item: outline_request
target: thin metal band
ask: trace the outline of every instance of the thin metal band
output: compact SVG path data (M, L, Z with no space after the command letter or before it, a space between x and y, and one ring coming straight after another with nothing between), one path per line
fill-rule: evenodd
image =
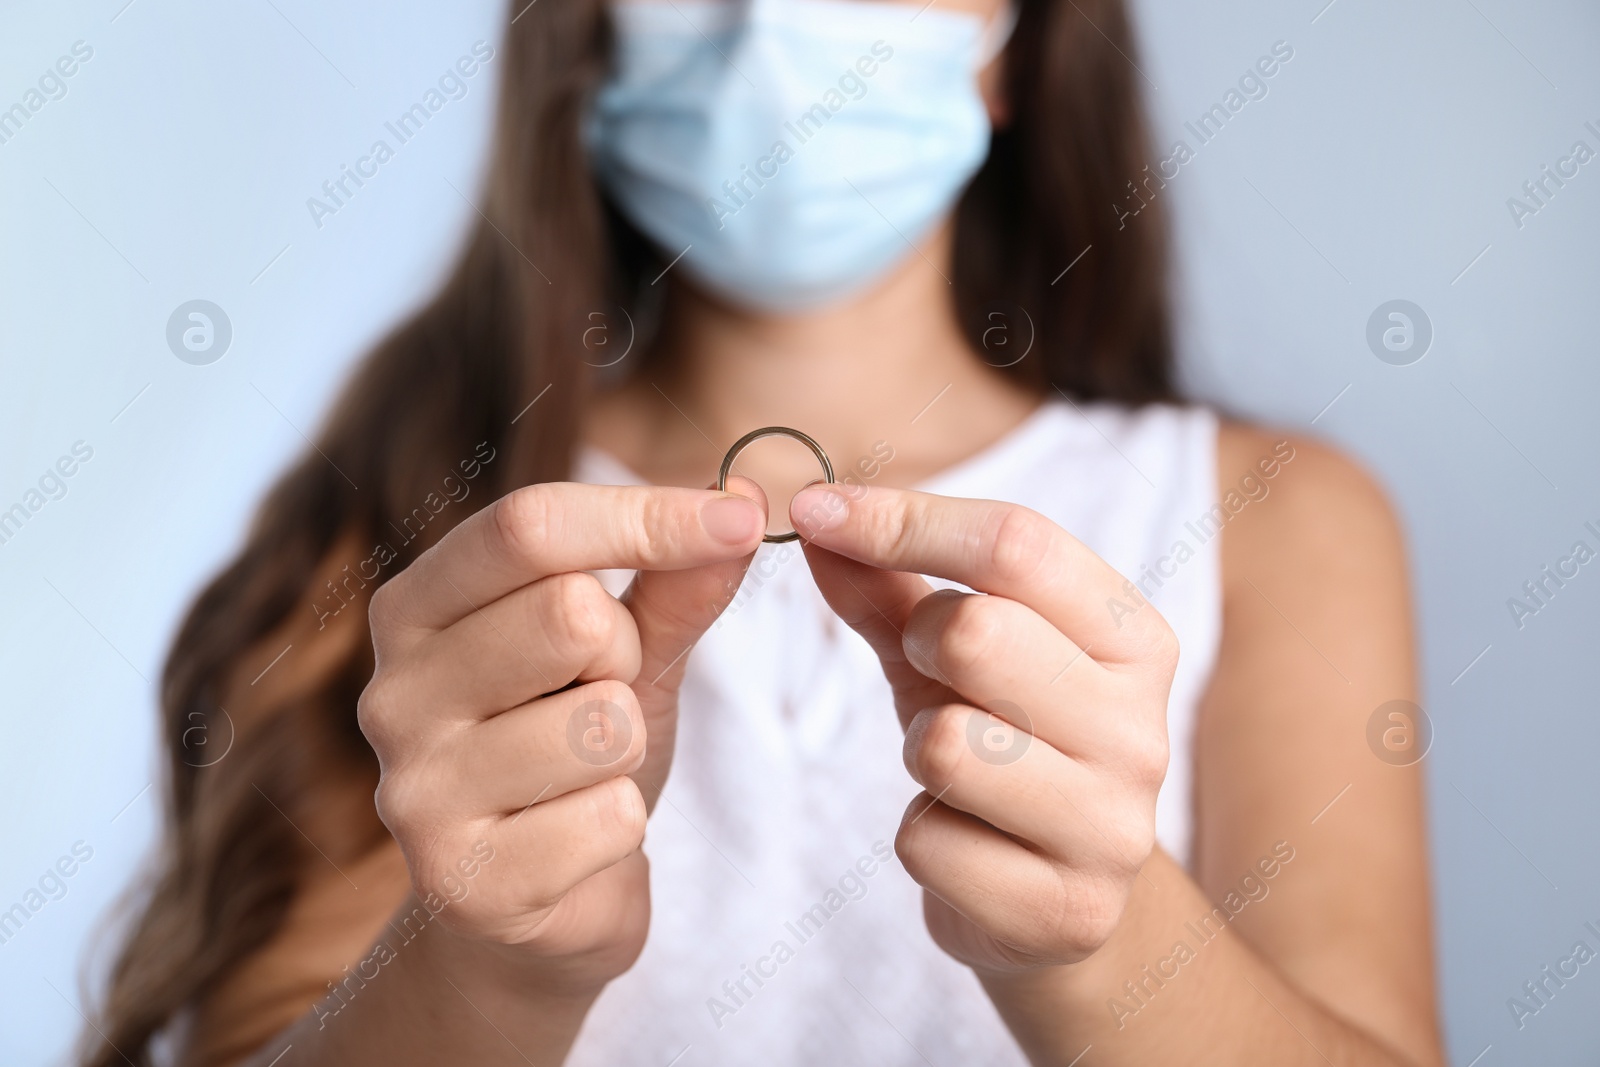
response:
M805 433L791 428L779 426L768 426L751 431L735 442L724 457L718 474L717 487L719 491L725 491L727 478L737 456L749 445L759 439L771 436L788 436L807 446L817 459L824 473L825 481L831 483L836 480L830 459L817 441ZM799 540L800 534L796 530L781 534L766 534L763 538L764 543L784 543Z

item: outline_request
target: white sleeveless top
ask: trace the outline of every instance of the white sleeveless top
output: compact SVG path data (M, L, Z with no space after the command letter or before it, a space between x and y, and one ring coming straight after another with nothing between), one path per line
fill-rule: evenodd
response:
M591 1011L568 1063L577 1067L740 1065L1026 1065L1025 1059L971 971L940 951L923 926L921 891L892 854L901 814L919 789L902 766L902 734L881 668L866 644L830 612L813 583L803 553L793 543L762 546L731 608L692 652L681 694L679 735L671 777L647 829L654 917L639 963L607 988ZM1154 405L1138 409L1051 401L989 448L916 487L936 494L1015 501L1051 518L1136 582L1151 568L1143 586L1180 638L1181 656L1169 703L1170 767L1156 807L1158 841L1181 863L1190 857L1193 735L1197 706L1214 664L1221 623L1219 538L1199 522L1214 502L1217 419L1207 410ZM577 461L575 479L597 484L640 484L643 480L605 454L586 448ZM627 573L604 572L601 579L614 594L626 587Z

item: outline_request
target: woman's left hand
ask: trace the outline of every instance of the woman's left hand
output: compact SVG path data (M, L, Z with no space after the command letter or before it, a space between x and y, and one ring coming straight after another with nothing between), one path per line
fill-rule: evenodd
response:
M1006 972L1080 961L1100 948L1117 928L1133 884L1155 845L1155 801L1167 767L1166 705L1179 651L1172 629L1109 565L1050 520L1021 506L891 489L815 485L796 495L790 509L817 583L831 607L869 642L882 662L905 733L904 763L925 792L910 803L895 841L906 871L925 889L925 916L933 937L948 953L982 972ZM924 573L961 583L979 592L932 591Z

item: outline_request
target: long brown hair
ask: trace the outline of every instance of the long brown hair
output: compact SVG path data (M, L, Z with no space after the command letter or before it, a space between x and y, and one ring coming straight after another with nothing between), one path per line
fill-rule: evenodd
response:
M530 5L507 30L492 164L476 224L453 272L436 297L377 346L349 382L315 444L269 491L235 560L199 595L178 632L164 672L161 699L167 766L165 822L153 872L134 896L130 922L80 1063L93 1067L151 1063L157 1035L279 929L308 863L316 859L291 823L304 816L330 764L316 754L331 747L376 778L375 760L356 727L355 703L372 667L363 609L358 639L312 687L228 722L234 750L214 766L194 758L194 730L215 723L248 653L325 592L312 586L337 543L373 544L437 488L442 476L486 444L498 458L484 468L489 500L523 483L566 478L590 377L583 340L591 313L615 306L640 308L641 281L660 269L648 244L609 207L590 174L579 134L585 108L607 72L611 41L603 0ZM1023 313L1034 341L1030 355L1006 369L1042 392L1056 387L1076 398L1141 403L1172 398L1164 232L1159 200L1130 223L1118 207L1152 162L1131 58L1136 53L1123 0L1022 0L1019 24L1007 50L1006 86L1012 115L957 208L954 277L956 308L978 352L994 315ZM468 511L442 512L423 537L401 542L374 584L397 572Z

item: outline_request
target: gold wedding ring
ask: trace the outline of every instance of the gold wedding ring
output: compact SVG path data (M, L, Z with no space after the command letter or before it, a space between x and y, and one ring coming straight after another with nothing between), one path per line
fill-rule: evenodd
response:
M724 457L718 474L717 487L718 491L725 491L727 478L738 455L749 445L759 439L771 436L786 436L794 439L807 446L817 459L823 471L825 481L831 483L835 481L834 471L829 458L818 442L805 433L791 428L779 426L768 426L751 431L736 441ZM784 543L799 540L800 534L796 530L781 534L765 534L762 540L766 543Z

